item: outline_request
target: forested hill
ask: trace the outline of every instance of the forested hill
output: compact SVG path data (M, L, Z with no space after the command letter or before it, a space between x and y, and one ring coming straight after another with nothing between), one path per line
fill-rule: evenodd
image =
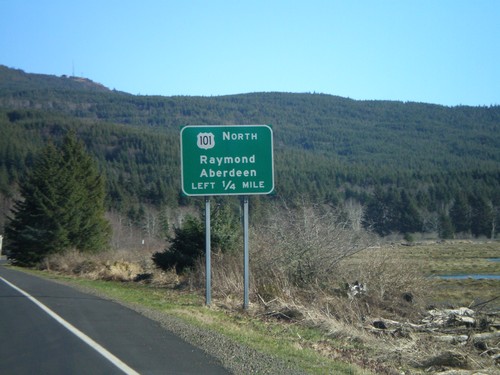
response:
M18 95L24 92L31 92L35 91L39 93L56 90L60 92L65 91L96 91L105 92L110 90L100 84L95 83L88 79L79 77L70 77L66 76L58 77L52 75L36 74L27 74L21 70L13 69L0 65L0 95L5 96L11 94Z
M108 89L87 79L29 74L0 65L0 125L3 136L0 141L0 187L4 194L11 194L14 183L46 139L64 133L64 129L74 127L106 171L108 182L109 204L122 207L142 203L174 205L185 202L178 194L180 185L178 146L179 126L189 124L271 124L274 130L276 161L276 193L289 199L306 197L314 201L340 204L350 198L364 206L366 225L372 225L381 235L391 232L446 231L490 235L500 203L500 106L482 107L446 107L432 104L383 101L359 101L323 94L257 93L212 97L185 97L137 96ZM484 217L481 228L474 228L473 218ZM467 222L460 225L459 216Z

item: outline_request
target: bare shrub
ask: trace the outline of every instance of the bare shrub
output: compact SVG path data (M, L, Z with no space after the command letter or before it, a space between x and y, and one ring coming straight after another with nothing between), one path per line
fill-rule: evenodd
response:
M126 251L111 251L95 254L84 254L75 250L71 250L62 254L55 254L47 256L40 267L59 273L70 275L74 275L91 279L115 280L120 281L132 281L140 274L151 267L148 263L147 258L150 258L150 254Z
M148 205L142 207L137 217L132 218L114 210L108 211L106 217L112 228L111 248L115 250L142 251L159 251L165 248L169 236L173 234L173 229L182 226L187 217L198 217L199 213L197 209L191 206L174 208L163 207L159 209Z
M366 292L358 298L354 298L349 302L351 311L355 311L359 319L368 315L392 314L398 317L416 317L420 313L424 303L422 297L431 283L414 264L407 262L396 252L389 248L379 248L360 253L354 257L339 264L336 271L339 282L350 283L357 280L366 286Z
M135 279L139 274L143 273L143 269L137 264L123 260L106 261L103 267L100 268L97 278L104 280L125 281L131 281Z
M142 223L134 223L131 219L113 211L107 212L106 217L112 228L111 248L115 250L141 251L159 250L165 246L165 239L166 235L160 231L159 218L159 214L147 208L142 219Z
M277 206L272 209L273 214L268 220L252 232L251 267L254 278L253 291L262 304L267 306L270 301L279 301L284 305L307 306L306 313L310 315L313 308L319 316L362 327L368 317L379 316L405 317L410 318L418 316L422 306L419 302L429 282L413 264L406 263L389 249L381 249L375 246L379 238L363 229L358 224L362 209L356 206L355 216L351 207L351 214L326 206L303 206L296 210L283 206ZM351 289L354 284L364 286L358 294L354 295Z
M320 311L326 318L330 318L361 328L371 319L382 317L409 320L419 318L424 309L424 303L425 292L430 285L430 281L416 268L414 263L410 264L405 261L390 249L369 249L341 262L332 271L334 281L331 289L324 289L317 293L313 302L314 308ZM353 291L355 285L363 285L360 290Z
M175 288L181 283L181 279L174 269L166 271L161 270L157 268L154 268L148 273L149 277L147 282L152 285L158 287L162 287Z
M265 282L261 285L265 289L274 288L280 290L292 287L307 289L312 287L327 288L331 286L336 276L331 272L340 261L353 255L365 249L373 242L374 236L356 226L355 228L342 212L328 206L303 206L293 210L285 206L277 206L272 209L272 214L267 222L255 229L254 237L255 243L254 259L253 263L255 272L259 274L259 278L263 277Z
M64 253L60 253L52 254L46 257L42 263L40 264L40 268L59 273L71 275L72 274L79 275L82 268L87 272L94 269L95 265L88 259L92 256L89 254L85 254L85 256L76 250L71 250Z

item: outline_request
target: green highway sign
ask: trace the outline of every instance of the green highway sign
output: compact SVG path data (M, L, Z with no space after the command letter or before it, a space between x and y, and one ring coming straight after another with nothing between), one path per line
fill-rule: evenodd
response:
M273 134L271 127L267 125L240 125L224 126L220 125L200 126L189 125L182 128L180 133L181 159L181 176L183 193L189 196L240 195L270 194L274 189Z

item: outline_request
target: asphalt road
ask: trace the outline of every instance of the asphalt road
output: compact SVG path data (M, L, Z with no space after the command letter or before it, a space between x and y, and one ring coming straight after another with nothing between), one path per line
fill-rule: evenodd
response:
M116 303L83 293L70 287L7 268L0 264L0 374L18 375L25 374L48 374L52 375L85 374L179 374L229 374L215 360L199 349L187 343L162 327L158 323Z

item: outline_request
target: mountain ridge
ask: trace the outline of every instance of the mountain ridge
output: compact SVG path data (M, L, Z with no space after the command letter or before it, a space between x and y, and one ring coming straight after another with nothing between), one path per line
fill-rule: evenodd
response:
M81 82L62 77L33 76L23 72L0 67L0 125L5 133L24 140L15 151L12 144L4 144L5 151L0 154L0 178L3 169L4 179L13 184L17 177L10 167L9 160L14 158L22 171L30 159L28 148L33 152L52 136L59 137L63 129L74 128L108 173L108 190L110 197L154 204L184 202L185 198L179 198L178 141L180 127L184 125L226 125L271 124L274 131L277 192L289 200L305 194L312 200L338 204L347 199L355 199L373 211L377 201L382 200L395 218L401 209L401 193L418 209L420 215L447 216L458 196L465 193L473 206L478 204L477 195L494 208L500 206L500 106L480 107L465 106L449 107L433 104L391 101L362 101L325 94L291 93L254 93L208 97L172 96L138 96L87 85L87 81ZM392 217L392 224L382 231L397 230L396 219ZM169 198L162 197L168 190ZM438 224L431 224L434 231Z
M0 91L3 94L10 91L13 92L18 92L24 90L32 90L40 89L41 85L45 89L74 89L72 90L84 89L92 91L111 91L110 89L99 83L97 83L87 78L75 76L70 76L64 75L59 77L54 75L33 73L27 73L20 69L11 68L0 64L0 76L1 80Z

